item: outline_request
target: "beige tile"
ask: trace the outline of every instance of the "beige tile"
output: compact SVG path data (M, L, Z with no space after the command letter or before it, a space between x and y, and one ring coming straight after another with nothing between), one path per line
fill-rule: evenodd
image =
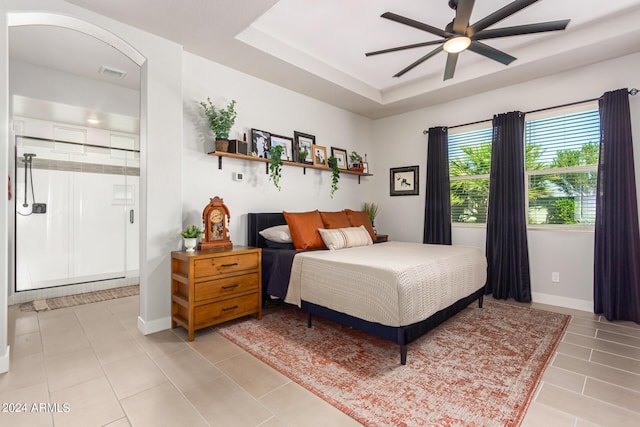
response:
M253 396L258 398L271 391L291 381L290 379L246 352L218 363L216 366L238 384L246 390Z
M533 402L529 407L523 420L521 427L538 427L542 426L547 427L574 427L576 418L573 416L539 403Z
M582 326L574 324L570 324L567 328L567 331L570 332L577 334L591 337L595 337L596 336L597 328L593 327Z
M590 360L593 362L620 369L636 374L640 374L640 360L633 359L599 351L594 350Z
M90 336L88 338L91 343L92 347L98 358L103 365L145 353L143 349L130 333L124 329L120 331L110 331L100 335Z
M543 381L569 390L577 393L581 393L586 379L584 375L579 374L563 369L558 368L554 366L549 366L545 371L542 378Z
M584 395L592 397L597 399L626 409L637 413L638 418L640 421L640 392L633 391L611 384L589 378L587 379L584 391Z
M294 426L320 427L329 425L333 427L351 427L360 426L361 424L342 412L297 384L290 382L282 387L266 395L259 399L266 407L272 411L277 418L283 420L286 424ZM293 406L291 402L297 402Z
M49 427L53 426L53 419L51 413L43 412L36 410L40 408L39 403L50 403L46 381L42 383L28 386L23 388L10 390L0 393L0 402L5 403L13 402L22 404L24 405L14 406L12 412L8 413L6 412L0 413L0 426L23 427Z
M189 390L184 394L210 425L232 426L236 427L255 426L271 418L274 415L248 393L228 378L225 375L205 384Z
M149 355L153 359L169 355L186 348L187 344L169 330L165 330L157 333L144 336L137 336L135 337L138 342Z
M74 312L71 310L69 311L65 311L58 315L52 316L46 316L42 314L44 312L39 312L38 317L39 315L40 330L43 337L49 335L54 335L72 331L76 332L83 335L83 331L79 322ZM54 313L60 310L53 310Z
M10 371L0 375L0 392L15 390L47 382L47 377L45 369L44 356L40 353L32 355L24 356L10 361Z
M59 354L45 357L45 364L50 391L53 392L103 376L103 372L97 359L92 350L90 348L76 351L77 352Z
M257 427L288 427L288 425L281 420L276 417L273 417L269 419L258 425Z
M171 383L167 382L124 399L121 402L125 412L132 425L136 427L158 427L159 425L168 426L187 426L192 427L207 426L207 424L193 407L179 392ZM211 424L223 426L223 424Z
M88 336L92 335L96 336L117 331L126 331L126 330L117 317L113 315L105 305L96 306L95 305L90 307L82 306L74 311L83 329Z
M189 345L210 361L216 363L245 352L243 349L216 333L212 333L201 337L189 343Z
M575 425L575 427L601 427L600 425L589 422L588 421L577 418Z
M42 334L42 343L45 357L53 356L53 355L76 352L85 349L90 349L90 343L84 334L81 329L77 330L70 330L55 334Z
M9 335L14 336L31 333L38 332L40 331L39 326L38 316L36 312L22 312L18 311L13 319L9 321Z
M549 406L563 412L574 414L579 414L580 418L586 421L609 427L629 427L637 424L638 414L626 410L606 403L590 397L571 392L567 390L548 384L543 384L535 402Z
M131 427L131 425L126 417L113 422L106 425L103 427Z
M587 337L571 333L566 333L563 339L563 342L601 351L615 354L640 360L640 348L631 347L631 346L595 338Z
M116 397L106 377L100 377L50 394L52 402L65 403L69 405L69 412L65 413L58 413L54 414L55 427L77 426L81 427L93 425L101 426L122 418L124 414Z
M552 364L553 366L603 381L616 384L636 391L640 391L640 375L634 374L595 363L558 354Z
M10 357L13 360L25 356L36 354L41 354L43 351L41 338L39 332L33 332L16 336L11 344Z
M574 324L585 327L591 327L596 328L600 330L623 334L631 336L640 338L640 329L632 328L615 323L606 321L599 321L588 319L573 318L570 324Z
M640 351L640 338L631 337L631 336L623 334L610 332L608 331L598 330L596 337L603 340L610 341L630 346L635 347Z
M588 360L592 352L591 348L581 346L564 342L560 342L556 350L558 353L586 360Z
M197 386L205 384L223 375L219 369L190 347L167 356L158 358L155 362L168 378L183 392Z
M146 354L140 354L105 365L104 370L118 398L121 399L151 388L167 381L167 377L162 372Z

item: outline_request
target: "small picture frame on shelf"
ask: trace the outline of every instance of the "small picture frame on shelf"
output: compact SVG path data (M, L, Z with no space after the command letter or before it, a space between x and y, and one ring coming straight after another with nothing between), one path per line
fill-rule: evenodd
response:
M406 167L390 168L390 196L417 195L419 194L419 165Z
M347 157L347 152L346 150L335 147L331 147L331 155L336 158L337 162L338 169L345 170L349 169L348 168Z
M315 145L315 137L316 136L296 131L294 131L294 151L295 155L294 160L300 163L313 164L313 159L312 146ZM306 153L306 156L301 156L301 153Z
M366 174L370 173L369 172L368 162L363 162L363 170L362 172Z
M270 139L271 147L279 146L283 146L283 152L281 158L282 160L293 161L293 154L292 150L293 146L293 140L292 138L279 135L272 134Z
M256 153L258 158L268 158L268 152L271 147L271 134L268 132L256 129L251 129L251 152Z
M313 163L314 166L322 166L327 167L327 158L326 147L317 145L313 145L312 147Z

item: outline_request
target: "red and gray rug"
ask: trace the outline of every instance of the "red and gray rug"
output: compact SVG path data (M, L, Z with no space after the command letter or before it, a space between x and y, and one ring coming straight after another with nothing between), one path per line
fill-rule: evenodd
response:
M368 426L515 426L520 424L540 378L569 322L569 316L497 302L486 297L484 308L479 310L476 302L457 315L408 346L407 366L400 365L398 345L317 317L311 329L307 328L305 314L298 310L287 307L268 313L260 321L254 318L215 328L219 333L360 422Z

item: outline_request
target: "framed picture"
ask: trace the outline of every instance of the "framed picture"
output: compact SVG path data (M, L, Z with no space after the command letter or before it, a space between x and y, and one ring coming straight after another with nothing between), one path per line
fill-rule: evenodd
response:
M277 135L271 134L270 145L272 147L279 146L283 146L283 152L281 158L282 160L293 161L293 150L292 152L293 144L293 138Z
M339 148L333 147L331 147L331 155L336 158L337 161L337 165L339 169L346 170L348 169L347 156L347 151Z
M315 145L315 136L296 131L294 131L294 151L295 155L294 160L301 163L313 164L312 146ZM302 156L300 155L306 153L306 155Z
M257 157L264 158L268 158L268 151L270 148L270 144L271 134L268 132L256 129L251 129L251 153L257 153Z
M390 196L413 195L419 195L419 166L410 166L408 167L390 168Z
M326 147L317 145L313 145L312 148L313 161L313 165L323 166L327 167L327 162Z

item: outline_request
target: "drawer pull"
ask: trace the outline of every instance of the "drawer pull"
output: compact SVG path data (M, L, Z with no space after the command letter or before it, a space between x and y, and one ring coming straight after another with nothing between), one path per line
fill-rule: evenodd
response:
M235 288L239 286L239 284L235 283L237 284L222 286L222 289L231 289Z
M221 264L221 267L228 267L237 266L238 264L236 261L235 263Z
M225 312L228 311L233 310L238 308L238 305L235 305L235 306L228 308L224 308L221 310Z

